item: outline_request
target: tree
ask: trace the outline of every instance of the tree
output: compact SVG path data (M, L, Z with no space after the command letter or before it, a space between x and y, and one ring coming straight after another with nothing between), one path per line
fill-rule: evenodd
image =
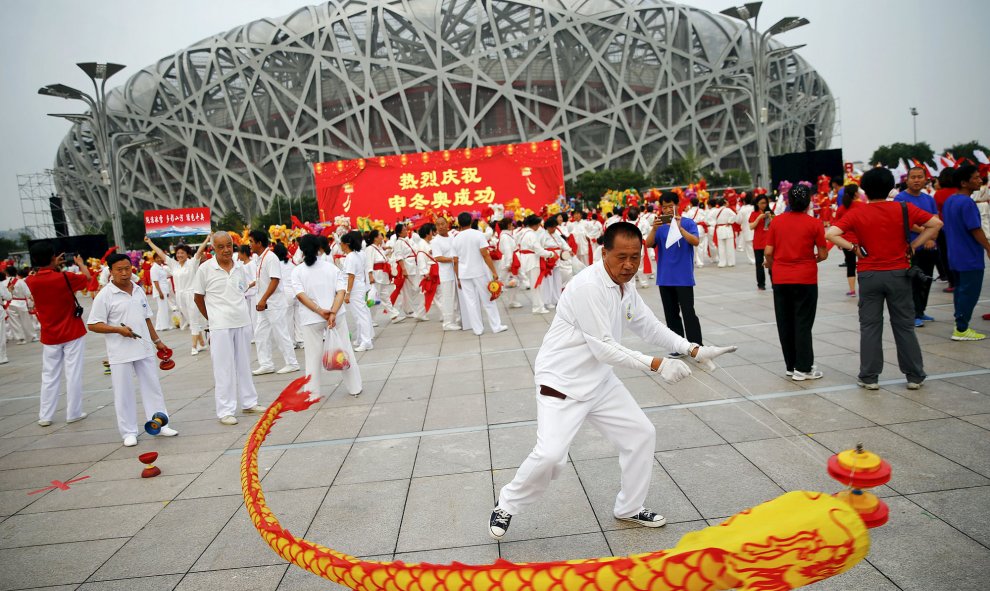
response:
M124 248L128 250L143 250L145 245L143 240L146 233L143 213L137 213L125 210L121 214L120 218L121 222L122 235L124 242ZM114 242L113 229L110 220L106 220L101 225L99 231L107 236L108 242L111 246Z
M228 211L213 224L213 231L233 231L239 233L248 225L240 211L235 208Z
M736 188L752 186L751 174L747 171L742 169L727 169L721 172L713 170L704 173L703 176L706 180L709 187L732 187Z
M0 259L6 259L12 251L23 250L23 244L19 243L16 241L6 238L0 237Z
M883 145L876 149L870 160L871 165L881 164L889 168L896 168L901 158L906 163L910 165L912 159L916 159L922 162L933 162L934 152L930 145L926 142L920 142L916 144L907 144L898 142L887 146Z
M294 215L304 222L319 222L319 217L317 201L314 197L303 197L290 200L278 195L272 201L268 211L255 217L252 222L252 228L265 229L272 225L285 225L291 227L292 223L291 215Z
M954 158L959 159L964 157L969 159L972 163L977 163L977 160L973 153L976 150L980 150L986 154L990 154L990 149L974 140L968 142L957 144L946 148L943 153L947 152L952 154Z
M665 186L693 183L701 178L700 165L700 160L693 151L689 151L683 158L672 161L664 168L655 171L653 178L655 184Z

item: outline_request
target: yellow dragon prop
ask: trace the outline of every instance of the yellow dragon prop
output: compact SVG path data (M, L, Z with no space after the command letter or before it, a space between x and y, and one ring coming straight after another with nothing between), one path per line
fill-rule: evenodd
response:
M513 563L501 560L489 565L441 564L365 561L296 537L282 527L265 502L258 471L258 451L277 420L286 411L303 411L318 400L307 400L308 393L301 388L309 378L305 377L293 381L268 408L251 432L242 454L241 475L243 495L249 516L266 543L285 560L326 579L359 591L607 591L715 591L735 588L746 591L772 591L794 589L846 571L866 556L870 541L863 520L852 506L825 493L796 491L732 516L720 525L685 535L674 548L629 556L539 563Z

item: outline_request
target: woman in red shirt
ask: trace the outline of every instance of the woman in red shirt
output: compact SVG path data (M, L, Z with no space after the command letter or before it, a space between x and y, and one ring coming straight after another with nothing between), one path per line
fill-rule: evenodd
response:
M769 208L769 201L767 195L760 195L757 199L749 219L749 226L753 233L753 246L758 290L765 290L764 251L766 244L767 230L774 215Z
M837 221L856 207L862 205L862 203L859 198L859 186L854 183L848 183L843 189L843 194L841 198L841 202L836 212L835 219ZM843 250L849 291L845 294L850 297L856 297L856 251L844 251ZM857 244L858 242L854 233L850 238L848 232L843 235L852 243Z
M772 270L775 316L787 373L793 381L818 380L824 374L814 366L814 357L812 331L816 313L818 294L817 263L826 259L827 254L823 222L805 213L811 202L811 190L807 187L797 184L789 193L790 211L776 216L767 232L765 250L765 266Z

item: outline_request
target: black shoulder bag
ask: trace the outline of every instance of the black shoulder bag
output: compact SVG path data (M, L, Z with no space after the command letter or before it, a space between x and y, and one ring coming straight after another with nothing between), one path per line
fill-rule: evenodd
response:
M914 258L910 243L910 230L908 218L908 212L907 203L903 202L899 202L901 207L905 239L907 243L906 253L910 262L910 266L907 272L907 277L914 282L925 283L931 283L932 277L928 276L921 268L914 264Z
M68 289L72 297L75 304L74 313L74 317L81 318L84 313L84 309L79 303L72 288L66 273L64 271L62 274L65 281Z

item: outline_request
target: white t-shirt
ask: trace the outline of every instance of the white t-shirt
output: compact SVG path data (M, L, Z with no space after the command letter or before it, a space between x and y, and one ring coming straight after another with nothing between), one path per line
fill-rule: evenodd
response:
M152 312L142 288L133 284L130 295L111 282L99 292L94 300L87 323L92 324L101 322L114 326L125 325L141 337L136 339L130 338L117 334L104 334L109 363L114 364L125 363L144 359L156 353L145 320L152 317Z
M458 274L460 279L468 279L490 275L490 271L481 253L481 249L488 248L488 240L481 231L470 229L466 229L459 232L452 242L454 255L458 260Z
M180 263L176 260L169 258L166 262L171 272L175 287L176 293L191 292L194 286L196 273L200 263L195 257L190 257L184 264Z
M229 273L219 266L217 259L213 258L200 266L197 272L194 293L204 295L210 329L224 329L241 328L250 324L250 316L244 294L250 281L244 266L234 266Z
M321 308L330 310L337 291L346 290L346 276L332 263L318 259L312 266L308 266L304 263L297 266L293 269L291 280L293 289L296 294L304 293ZM299 305L298 320L301 325L308 325L321 323L325 324L325 320L305 306ZM345 313L346 307L342 305L336 316L341 316Z
M277 257L270 249L266 249L259 257L255 271L255 276L258 298L260 299L267 291L272 279L282 280L282 268L280 262ZM267 306L271 309L280 309L286 307L286 300L280 288L277 286L267 300Z
M342 266L342 272L344 276L346 286L347 275L354 275L354 279L352 291L362 293L368 290L367 279L367 266L363 252L352 251L345 256Z
M447 237L436 235L431 243L432 255L434 258L439 257L446 257L451 258L454 256L453 245L453 239L448 235ZM439 278L441 282L455 281L453 263L447 263L437 262L439 270Z
M150 270L151 279L152 283L156 282L158 283L158 287L163 295L168 296L171 292L171 285L167 268L162 264L154 263ZM158 295L158 290L153 290L153 294L157 299Z
M291 307L294 301L295 296L295 292L294 288L291 284L291 278L295 265L291 262L288 261L284 262L280 261L282 277L279 284L279 288L285 296L286 305Z

